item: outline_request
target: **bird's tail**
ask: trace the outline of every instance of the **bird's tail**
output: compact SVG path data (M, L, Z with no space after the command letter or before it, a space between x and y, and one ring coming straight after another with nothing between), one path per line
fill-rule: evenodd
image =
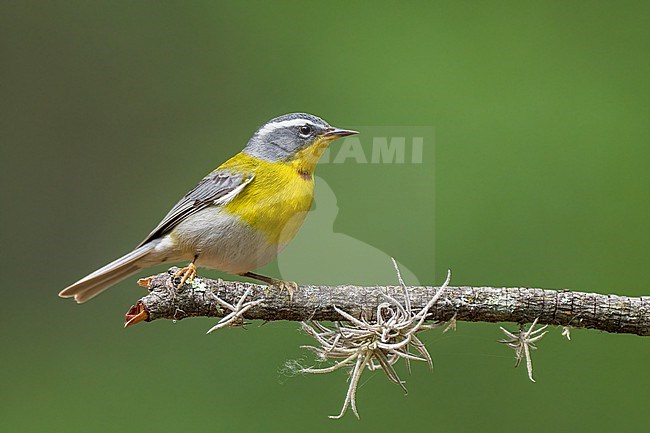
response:
M77 303L83 303L96 296L105 290L140 270L146 267L153 265L151 258L146 259L158 243L154 240L143 245L90 274L64 289L58 295L65 298L73 297Z

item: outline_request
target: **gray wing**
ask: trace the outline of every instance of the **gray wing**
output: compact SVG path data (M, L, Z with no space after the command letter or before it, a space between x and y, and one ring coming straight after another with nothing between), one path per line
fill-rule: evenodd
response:
M215 170L200 181L197 186L185 195L169 212L153 231L142 241L138 247L143 245L150 241L163 235L171 230L183 220L201 210L213 205L225 205L244 189L245 186L253 180L253 173L232 173L226 170Z

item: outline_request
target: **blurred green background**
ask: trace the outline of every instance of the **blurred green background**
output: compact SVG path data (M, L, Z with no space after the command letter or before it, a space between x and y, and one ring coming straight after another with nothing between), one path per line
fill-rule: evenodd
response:
M347 384L345 373L314 377L290 377L282 368L286 360L312 357L298 347L309 342L294 323L273 323L203 335L215 320L160 321L122 330L123 313L143 293L133 277L83 307L56 297L58 290L137 245L176 200L210 170L240 149L255 129L270 118L291 111L310 111L341 127L434 127L436 140L426 140L422 164L325 164L316 171L332 189L339 210L329 234L342 234L396 258L422 282L440 284L446 268L453 269L453 284L531 286L640 296L649 294L650 142L650 2L446 2L351 4L173 2L0 1L0 136L3 158L1 231L3 287L0 341L0 430L8 432L224 431L257 432L429 430L439 432L643 431L647 429L650 347L648 339L575 330L569 343L552 329L533 356L537 383L528 382L524 368L513 370L513 353L495 342L501 335L497 325L460 323L456 333L431 332L423 337L436 360L433 374L420 364L407 379L408 397L378 373L365 375L358 393L359 422L350 413L340 422L325 417L339 412ZM319 240L297 239L325 261L316 279L337 280L337 251L319 250ZM277 263L264 270L277 276ZM291 256L308 260L311 252Z

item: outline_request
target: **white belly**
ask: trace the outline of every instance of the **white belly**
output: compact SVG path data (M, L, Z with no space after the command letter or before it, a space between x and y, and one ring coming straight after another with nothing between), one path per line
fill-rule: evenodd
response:
M197 265L236 274L244 273L260 267L271 261L278 253L278 246L271 243L264 234L252 228L249 224L219 207L209 207L185 219L167 235L164 243L169 244L173 243L176 254L191 260L198 254Z

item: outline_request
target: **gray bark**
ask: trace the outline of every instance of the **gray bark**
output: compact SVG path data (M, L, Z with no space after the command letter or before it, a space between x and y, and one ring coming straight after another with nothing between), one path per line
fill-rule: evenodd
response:
M221 317L228 313L218 303L215 296L234 306L248 288L253 290L248 300L263 300L245 313L245 319L302 321L307 320L334 321L342 319L332 307L336 306L354 316L373 320L378 303L385 302L379 292L387 293L399 300L403 300L403 289L399 286L380 286L362 287L349 285L337 287L302 285L295 293L291 301L286 291L280 294L276 288L249 283L206 279L197 277L192 283L178 289L172 275L176 269L151 277L148 286L149 294L140 299L127 315L144 310L147 314L147 321L165 318L178 320L188 317ZM431 310L431 320L448 321L455 315L457 321L529 323L538 318L538 324L544 324L596 329L613 333L626 333L644 336L650 335L650 297L635 297L532 288L456 287L448 286L439 302ZM435 293L438 288L429 286L415 286L408 289L414 311L422 308Z

